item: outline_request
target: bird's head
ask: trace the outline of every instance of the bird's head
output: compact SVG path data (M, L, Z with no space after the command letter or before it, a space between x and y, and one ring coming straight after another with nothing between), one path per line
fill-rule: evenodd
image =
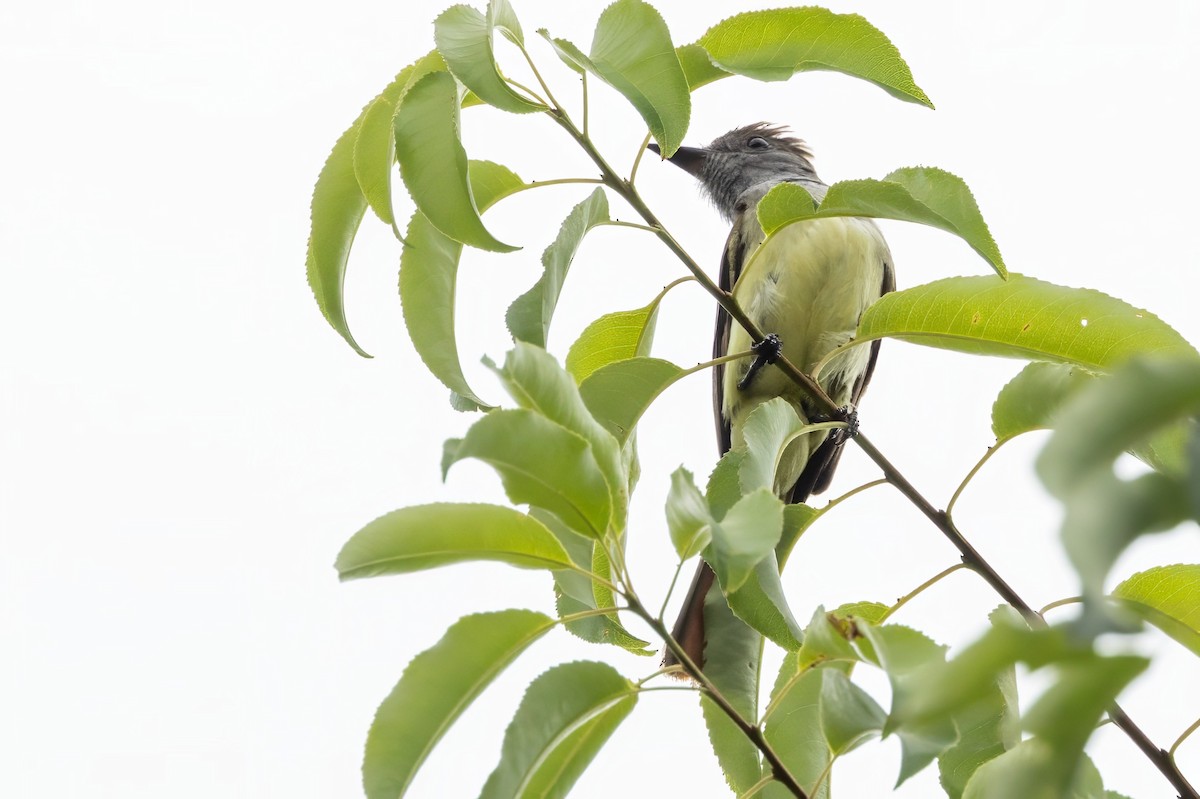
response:
M791 135L786 128L766 123L756 123L735 129L719 137L705 148L680 147L668 160L698 178L705 193L723 215L731 220L737 215L737 198L750 188L765 182L775 183L790 179L817 180L811 151L803 141ZM650 144L649 149L656 153L661 152L656 144Z

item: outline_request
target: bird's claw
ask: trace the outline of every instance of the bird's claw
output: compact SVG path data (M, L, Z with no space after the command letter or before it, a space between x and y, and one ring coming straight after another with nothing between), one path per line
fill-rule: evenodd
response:
M737 388L742 391L749 387L757 373L766 365L774 364L780 356L782 351L782 341L776 333L769 333L762 340L752 345L751 350L756 356L742 380L737 384Z
M834 429L831 433L843 442L854 438L859 433L859 421L857 410L852 406L846 405L829 414L817 414L812 417L812 423L837 422L844 422L847 427Z

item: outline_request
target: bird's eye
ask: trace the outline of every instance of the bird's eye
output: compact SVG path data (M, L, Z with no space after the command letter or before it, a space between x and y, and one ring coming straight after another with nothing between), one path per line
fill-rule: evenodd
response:
M747 144L750 149L757 150L769 149L769 144L765 138L757 136L748 140Z

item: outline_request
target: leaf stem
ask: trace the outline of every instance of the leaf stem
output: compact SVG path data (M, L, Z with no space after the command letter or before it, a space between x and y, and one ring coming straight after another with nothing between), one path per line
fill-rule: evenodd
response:
M1176 740L1172 745L1168 751L1168 756L1174 759L1175 752L1184 741L1193 733L1200 728L1200 719L1197 719L1194 723L1189 726Z
M630 594L625 596L631 611L642 618L662 639L675 656L685 671L700 687L714 704L719 707L762 754L771 767L773 778L782 784L798 799L808 799L808 795L800 785L765 738L761 729L747 721L728 701L672 636L662 621L651 616L635 595Z
M645 231L657 234L657 230L650 226L614 219L599 223L602 225L624 227ZM604 181L597 181L602 183Z
M955 490L948 503L945 510L947 517L952 518L952 512L955 505L961 495L968 484L980 470L1002 445L1005 441L999 441L987 449L986 453L980 458L963 479Z
M599 608L580 611L557 618L556 622L562 624L567 624L576 621L592 617L610 615L619 611L626 611L631 609L625 606L617 607L615 606L610 608Z
M943 570L933 577L927 580L910 592L899 598L887 611L879 621L878 624L882 624L906 604L921 593L952 573L967 567L964 563L960 562Z
M683 566L686 560L680 559L677 565L665 596L656 618L660 621L663 621L667 605L675 588Z
M538 181L533 181L516 189L513 193L517 193L521 191L553 185L576 184L590 184L592 185L603 184L603 181L595 178L561 178Z
M635 157L627 182L632 186L635 182L638 169L649 144L651 139L651 133L648 131L641 144Z
M751 799L770 783L774 781L774 777L770 774L766 774L762 778L743 793L739 794L738 799Z
M529 96L527 100L535 101L542 106L549 106L545 99L538 95L537 92L513 79L503 76L505 82L527 93Z
M581 72L582 84L582 132L585 137L589 137L589 103L588 90L587 71Z
M560 108L556 99L537 68L525 47L518 43L518 49L520 50L536 79L543 90L549 103L543 103L551 108L550 113Z
M1057 600L1050 603L1045 606L1038 611L1039 615L1044 616L1046 612L1055 608L1071 604L1082 602L1084 598L1081 596L1074 596Z

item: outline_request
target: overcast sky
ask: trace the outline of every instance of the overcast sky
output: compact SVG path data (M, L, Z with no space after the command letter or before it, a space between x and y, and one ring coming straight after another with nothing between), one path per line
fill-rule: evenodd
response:
M356 797L362 746L373 712L411 658L463 614L511 606L552 610L549 577L488 564L339 586L331 562L345 539L372 518L400 506L443 500L504 501L497 478L477 462L456 465L443 485L438 467L443 439L461 434L474 418L454 413L408 344L395 291L398 247L387 228L368 217L353 253L346 295L351 328L375 360L358 358L322 320L303 277L310 189L334 140L399 69L430 48L438 3L117 2L8 3L0 13L3 122L0 139L0 257L5 295L0 350L0 795L18 797ZM697 91L688 144L701 144L738 125L762 119L789 125L812 145L824 180L882 176L897 166L940 165L968 181L1012 270L1062 284L1094 287L1155 312L1194 342L1200 341L1194 232L1200 212L1195 106L1200 9L1194 2L877 2L832 2L863 14L893 39L938 111L899 102L873 86L836 74L805 74L778 85L730 79ZM888 342L861 414L863 429L940 506L990 442L990 402L1021 365ZM800 543L784 581L797 616L852 600L892 601L956 560L951 547L895 493L876 488L831 514ZM1029 471L1044 436L1016 441L986 467L957 509L962 529L1035 607L1078 592L1057 540L1058 512ZM505 352L504 307L537 278L539 253L588 186L525 193L488 215L490 229L525 249L506 257L469 253L461 272L460 347L470 380L490 400L503 396L477 359ZM648 694L579 783L576 797L656 796L690 785L698 797L723 794L693 697ZM704 476L715 462L706 377L673 387L642 423L643 480L632 509L631 562L640 590L656 605L674 566L661 510L670 472L681 463ZM564 659L603 659L637 679L656 664L555 633L528 651L460 721L427 761L412 796L473 797L495 764L505 724L531 678ZM586 323L605 312L642 306L682 268L639 231L605 228L585 242L563 296L549 346L560 358ZM549 121L475 108L462 116L469 153L508 164L527 180L590 175L589 165ZM1167 745L1200 714L1196 658L1159 634L1134 639L1136 650L1163 656L1121 699L1159 745ZM638 176L648 200L699 261L715 266L726 230L685 173L648 159ZM997 599L978 578L958 572L895 617L957 647L977 636ZM885 222L901 288L988 268L966 245L939 231ZM712 307L700 289L684 285L664 303L655 354L688 366L708 357ZM1103 727L1090 746L1110 787L1136 797L1169 797L1169 787L1119 731ZM834 788L844 797L886 796L898 769L899 747L891 740L860 748L834 769ZM601 147L627 168L645 128L613 91L594 88L591 124ZM528 32L544 26L586 48L602 3L512 0ZM1194 526L1139 543L1114 569L1114 581L1152 564L1200 561ZM730 3L660 0L676 43L690 42L730 11ZM575 82L536 35L530 47L562 100L575 103ZM837 494L878 475L851 447L832 490ZM932 767L896 795L937 796ZM1184 770L1200 783L1200 739L1180 749ZM886 705L886 681L864 669L856 672Z

